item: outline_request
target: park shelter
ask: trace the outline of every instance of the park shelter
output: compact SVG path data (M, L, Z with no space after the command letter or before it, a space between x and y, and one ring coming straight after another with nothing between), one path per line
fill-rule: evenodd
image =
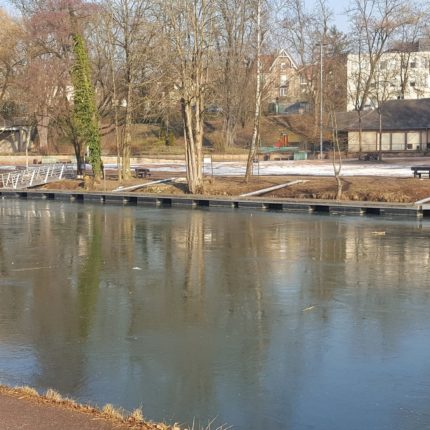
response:
M381 150L385 152L426 152L430 150L430 98L411 100L397 100L387 101L381 105L380 112L376 109L362 112L362 121L361 125L362 135L361 151L368 152ZM359 119L357 111L337 113L338 130L347 135L348 152L359 152ZM382 130L381 137L381 146L379 143L380 129Z
M30 147L32 143L32 136L33 128L25 118L4 119L0 117L0 154L12 154L25 152L26 146Z

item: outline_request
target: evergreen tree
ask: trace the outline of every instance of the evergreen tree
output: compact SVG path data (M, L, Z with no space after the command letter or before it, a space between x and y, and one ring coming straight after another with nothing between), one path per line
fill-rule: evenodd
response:
M73 33L73 40L74 63L71 74L74 93L73 121L80 139L88 146L89 154L89 160L92 167L95 179L97 180L101 178L103 173L103 167L101 157L101 153L100 136L98 124L98 119L94 92L91 80L91 71L87 52L82 35L78 33Z

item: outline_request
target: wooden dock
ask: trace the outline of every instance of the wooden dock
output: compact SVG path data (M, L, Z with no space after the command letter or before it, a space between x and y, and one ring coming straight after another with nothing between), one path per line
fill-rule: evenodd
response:
M227 197L205 196L188 196L148 194L138 193L68 191L46 190L8 190L0 189L0 195L1 199L40 199L76 202L87 202L105 204L164 207L213 208L225 208L249 210L259 210L285 212L323 213L337 215L372 215L390 217L399 216L412 218L430 218L430 205L405 204L401 203L365 202L304 199L271 199L260 197Z

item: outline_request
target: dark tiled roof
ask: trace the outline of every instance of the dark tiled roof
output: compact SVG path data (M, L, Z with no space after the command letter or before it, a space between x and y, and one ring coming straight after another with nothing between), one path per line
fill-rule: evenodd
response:
M382 130L417 130L430 128L430 98L428 99L404 100L394 100L385 102L381 107L382 117ZM345 131L354 131L359 129L358 113L356 111L352 112L342 112L337 114L338 129ZM379 115L377 110L371 111L363 111L362 116L362 130L379 130Z

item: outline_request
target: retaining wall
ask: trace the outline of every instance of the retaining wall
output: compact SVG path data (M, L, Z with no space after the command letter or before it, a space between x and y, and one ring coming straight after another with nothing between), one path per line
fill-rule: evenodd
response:
M88 202L97 202L103 204L132 205L142 206L146 205L164 207L182 207L197 208L201 207L218 208L248 209L291 212L322 213L342 215L374 215L390 217L397 216L419 218L430 218L430 205L399 204L376 202L345 202L326 200L316 200L249 198L232 197L192 196L163 195L132 193L69 191L43 190L0 190L0 198L5 199L13 198L20 199L45 199L63 201Z

